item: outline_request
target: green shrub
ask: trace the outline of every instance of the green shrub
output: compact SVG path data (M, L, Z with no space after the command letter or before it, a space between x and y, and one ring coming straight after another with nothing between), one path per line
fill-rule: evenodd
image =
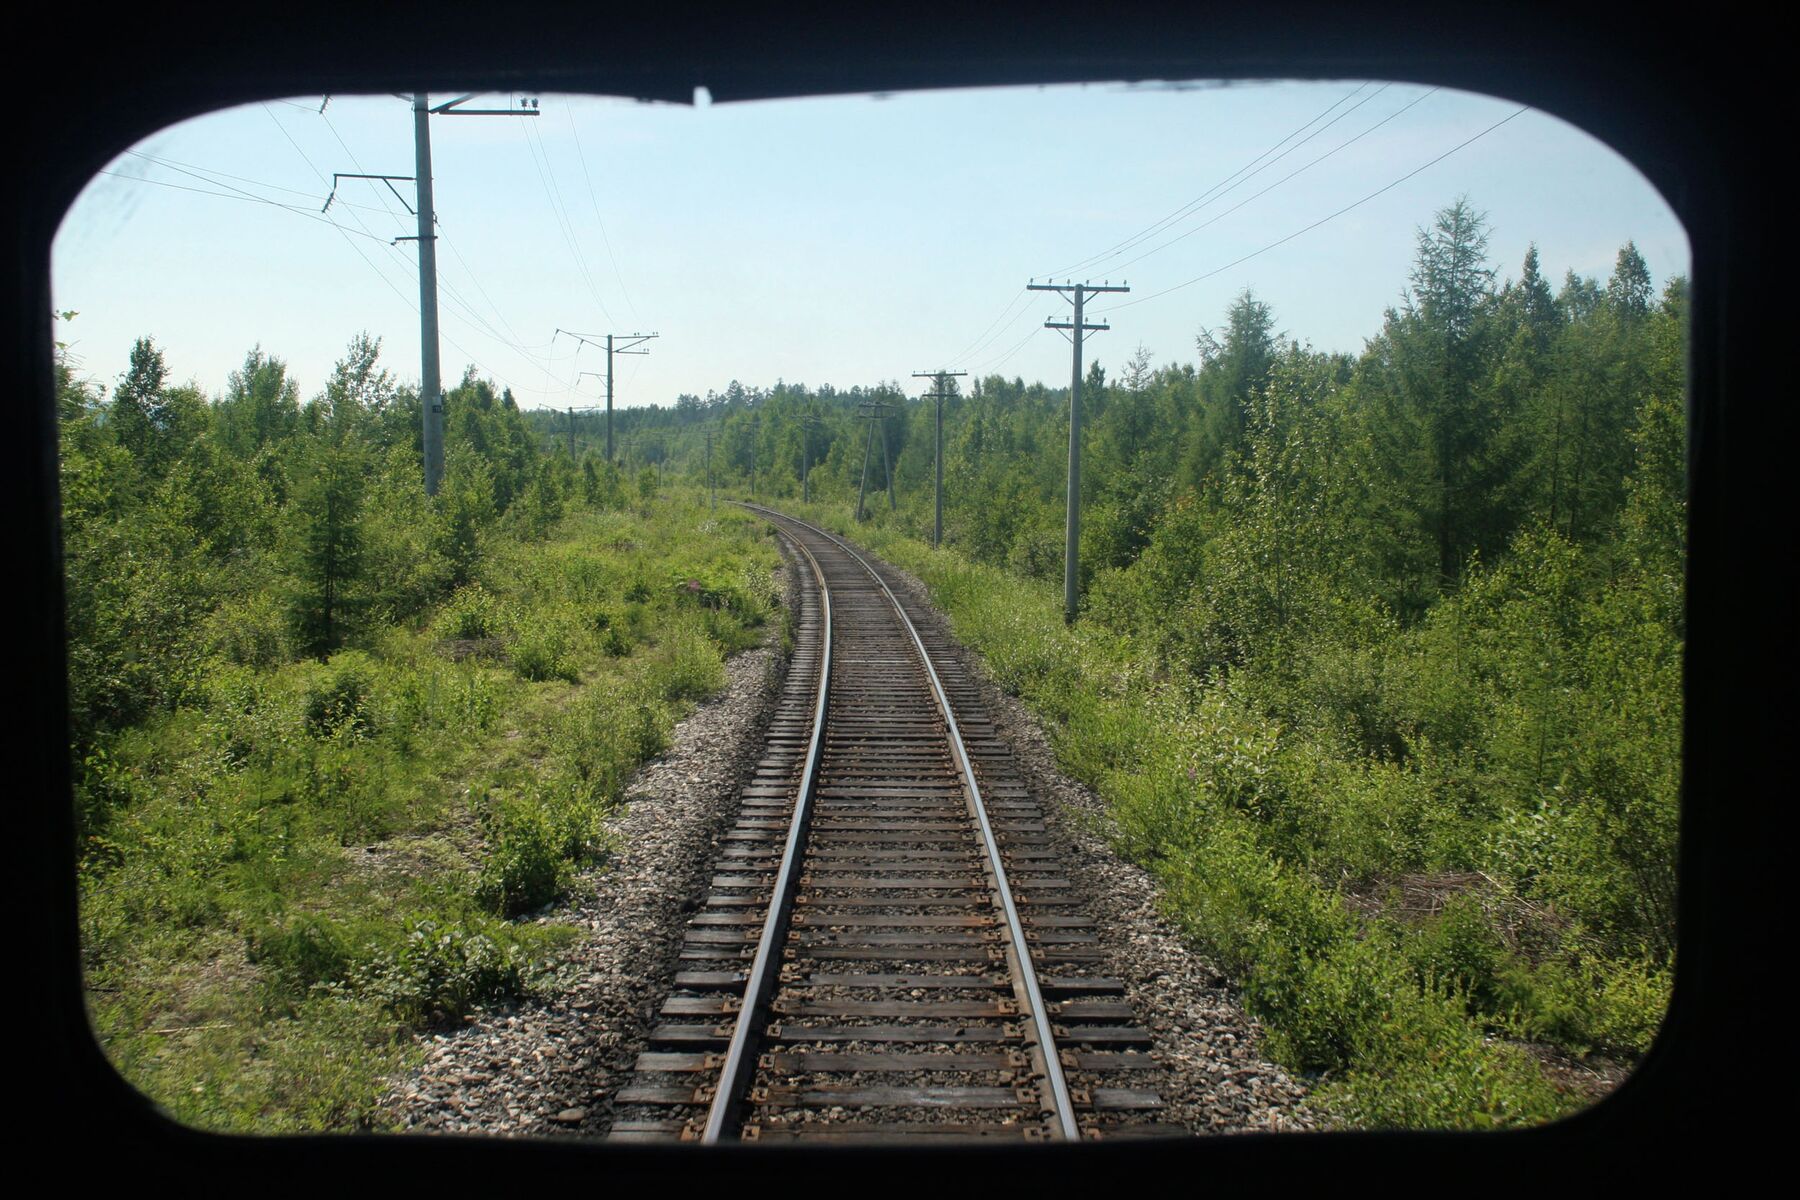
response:
M221 606L207 621L205 638L211 650L233 664L261 670L269 669L292 660L296 650L287 614L280 603L270 593L258 591L240 600Z
M306 689L303 702L306 727L315 737L330 737L345 729L361 737L373 731L375 720L376 664L362 651L345 651L333 656L322 670L316 673Z
M442 609L436 623L441 636L454 639L481 640L505 637L511 630L513 622L504 602L477 583L471 583L458 589Z
M511 649L511 661L519 677L532 681L560 679L575 683L579 680L579 672L569 657L566 637L560 628L552 624L533 625L521 633Z
M392 800L388 794L382 768L386 757L377 749L359 745L348 724L340 726L337 732L311 746L298 777L296 793L308 811L318 813L339 844L349 845L376 840L389 833Z
M475 882L474 896L486 909L506 917L540 908L565 894L570 878L570 865L562 852L567 838L543 807L528 800L512 800L493 807L486 822L487 848Z
M1630 959L1596 966L1599 988L1599 1017L1595 1024L1595 1039L1604 1049L1640 1055L1648 1051L1668 1013L1673 981L1673 964L1659 964L1649 959Z
M1457 1011L1460 1006L1454 998L1429 996L1398 1008L1394 1019L1382 1026L1379 1044L1369 1046L1342 1081L1327 1085L1314 1095L1318 1105L1339 1122L1361 1128L1476 1130L1539 1124L1564 1116L1576 1104L1556 1091L1530 1057L1515 1047L1487 1042Z
M301 914L283 923L272 923L253 930L245 939L249 961L261 967L285 987L296 993L303 993L315 985L340 981L348 975L354 958L341 927L328 919L312 914Z
M651 667L651 677L660 688L664 697L672 701L702 698L719 690L725 681L722 659L716 646L705 636L689 629L677 629L658 648Z
M1466 994L1474 1012L1492 1012L1500 999L1499 977L1507 949L1477 897L1467 893L1451 897L1438 914L1404 939L1403 948L1407 960L1422 979Z
M478 1004L517 996L525 986L528 961L521 945L497 930L429 917L408 920L397 945L386 948L359 965L351 984L355 992L379 1000L404 1019L415 1021L455 1019Z

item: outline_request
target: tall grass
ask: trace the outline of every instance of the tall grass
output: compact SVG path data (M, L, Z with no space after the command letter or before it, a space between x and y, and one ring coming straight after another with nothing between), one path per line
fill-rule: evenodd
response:
M685 706L723 686L723 657L754 642L772 607L773 544L761 523L737 514L709 515L677 498L631 513L572 512L543 543L497 539L486 548L478 577L414 622L377 626L326 662L297 661L265 638L223 630L186 703L100 741L83 766L78 794L91 836L80 861L83 950L93 1022L103 1047L128 1080L179 1119L208 1128L262 1132L373 1127L383 1080L415 1054L410 1033L554 985L556 950L577 931L542 915L611 849L604 825L638 764L662 751ZM695 602L690 580L717 599Z

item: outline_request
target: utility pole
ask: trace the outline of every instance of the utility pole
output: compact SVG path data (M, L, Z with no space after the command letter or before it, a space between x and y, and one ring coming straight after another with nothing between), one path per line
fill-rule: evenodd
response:
M410 214L417 218L417 236L394 237L392 245L404 240L419 242L419 282L421 330L421 393L424 484L427 496L436 496L443 470L442 421L443 404L439 350L435 246L428 118L423 95L414 95L416 175L412 176L338 172L333 175L332 189L320 211L328 212L343 179L380 180ZM395 186L395 182L414 182L417 205L410 205Z
M864 518L864 501L868 471L878 425L881 429L884 468L887 478L887 485L891 511L896 509L893 486L885 436L885 415L894 407L882 401L867 401L859 405L859 415L867 419L869 427L868 439L865 446L865 457L859 491L856 518L860 523Z
M933 539L932 544L935 549L941 544L943 517L943 402L948 394L946 382L949 378L965 376L967 372L941 370L934 372L914 372L913 378L932 378L935 382L935 390L926 397L935 399L934 509Z
M716 489L714 488L711 463L712 455L712 447L714 431L709 427L704 433L706 441L706 475L709 494L709 506L710 510L716 510Z
M803 503L810 503L810 444L812 431L822 425L817 415L809 413L801 419L803 446Z
M1109 330L1107 323L1088 323L1084 321L1084 301L1088 294L1130 292L1127 285L1072 283L1066 280L1063 285L1028 283L1028 290L1059 292L1073 302L1073 321L1046 320L1045 327L1062 331L1072 344L1072 368L1065 546L1065 623L1071 623L1076 619L1078 607L1078 565L1080 525L1080 484L1082 349L1085 332Z
M757 453L760 428L760 417L753 413L748 422L750 433L750 481L753 501L758 500L756 477L757 473Z
M569 452L571 463L576 462L575 420L577 415L587 415L597 410L590 406L579 409L572 407L567 408L568 420L568 438Z
M425 493L433 498L439 490L444 464L443 432L445 400L441 385L435 240L435 209L433 196L428 94L421 92L413 95L415 149L422 372L421 377L422 435Z
M425 491L428 496L437 495L444 468L443 424L444 406L439 355L438 300L435 243L435 210L433 197L429 119L430 115L492 115L537 117L537 99L520 99L520 108L466 109L459 107L474 97L471 93L432 108L427 92L412 94L415 143L415 176L409 177L378 175L337 175L325 205L328 209L334 198L338 178L381 179L393 190L393 180L414 180L417 204L408 208L417 218L417 236L394 239L419 242L419 281L421 332L421 384L422 440Z
M649 350L634 348L645 342L660 337L659 333L609 334L605 334L606 369L604 377L606 383L607 445L607 463L612 463L614 458L613 413L614 385L614 371L613 360L615 353L647 355ZM558 328L553 334L553 342L558 335L568 335L581 344L602 348L598 338L603 335L584 335ZM598 372L582 372L600 377Z

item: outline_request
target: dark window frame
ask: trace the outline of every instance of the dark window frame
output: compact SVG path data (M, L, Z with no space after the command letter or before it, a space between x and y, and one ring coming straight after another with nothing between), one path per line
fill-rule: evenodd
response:
M170 1124L113 1072L89 1032L82 997L67 764L49 255L55 228L85 182L115 154L167 124L217 108L281 95L446 88L593 92L684 102L703 84L715 101L956 86L1168 78L1380 78L1447 85L1529 103L1581 126L1633 161L1678 212L1692 243L1689 626L1676 990L1667 1027L1646 1061L1612 1098L1545 1129L1497 1134L1277 1135L1021 1153L856 1151L859 1159L1065 1179L1069 1170L1153 1186L1145 1168L1210 1173L1172 1176L1177 1185L1210 1186L1219 1170L1254 1170L1270 1183L1298 1170L1451 1167L1512 1175L1564 1157L1607 1171L1701 1147L1741 1150L1759 1141L1758 1046L1750 1019L1770 1011L1772 944L1752 945L1741 929L1774 920L1775 836L1766 816L1780 795L1754 786L1774 760L1779 696L1769 676L1793 606L1777 585L1784 544L1775 454L1784 443L1767 298L1778 253L1767 168L1775 148L1774 34L1713 13L1681 27L1641 6L1518 4L1476 10L1406 1L1369 9L1292 0L1191 5L1179 14L996 4L935 14L920 6L780 15L580 6L550 0L517 10L436 5L244 7L107 15L104 27L25 36L16 61L57 70L52 91L21 89L15 121L7 298L16 334L6 364L16 421L0 446L10 562L23 564L7 683L16 705L7 732L16 824L8 844L17 887L15 987L30 1019L15 1030L33 1057L23 1082L32 1111L16 1142L34 1159L71 1134L104 1151L96 1164L326 1184L372 1168L461 1181L471 1169L580 1171L600 1187L638 1170L687 1182L719 1167L741 1181L783 1168L800 1154L667 1150L566 1142L432 1138L226 1138Z

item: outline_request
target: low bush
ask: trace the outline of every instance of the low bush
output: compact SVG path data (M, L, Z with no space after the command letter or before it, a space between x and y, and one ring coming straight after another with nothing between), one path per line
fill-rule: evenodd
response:
M540 805L526 798L501 801L488 810L484 822L486 846L474 887L475 898L491 912L508 917L540 908L564 895L572 874L569 860L563 853L565 839L548 812Z
M322 670L315 673L304 694L304 717L307 729L316 737L330 737L344 730L360 736L370 733L375 724L376 663L362 651L345 651L333 656Z
M468 640L482 640L508 637L514 628L511 616L502 601L477 583L471 583L458 589L440 612L435 625L442 637Z
M509 652L513 667L521 678L538 682L557 679L573 682L579 682L579 671L569 656L567 638L560 628L547 624L533 626L520 633Z

